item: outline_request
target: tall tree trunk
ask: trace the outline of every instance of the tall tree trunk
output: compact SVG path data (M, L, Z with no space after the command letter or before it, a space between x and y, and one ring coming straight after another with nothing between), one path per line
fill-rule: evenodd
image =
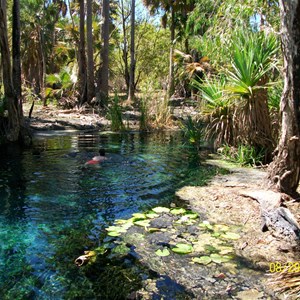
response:
M13 24L12 45L13 69L13 74L12 72L13 78L14 86L17 97L18 100L19 98L19 103L15 103L16 107L22 108L21 95L22 97L21 86L21 68L20 47L20 5L19 0L14 0L13 3Z
M175 14L174 9L175 8L171 7L171 19L170 30L171 34L170 41L171 42L170 47L169 65L169 69L168 88L168 94L170 98L174 93L175 88L174 83L174 66L173 61L174 49L175 31Z
M87 102L90 103L95 94L94 75L94 67L93 48L93 44L92 21L93 17L92 8L92 0L87 0L87 52Z
M132 0L131 3L131 35L130 54L131 63L130 66L130 80L129 84L128 101L130 102L134 100L135 94L135 63L136 65L135 58L135 0Z
M86 62L85 41L85 9L84 0L79 0L80 10L80 15L79 36L79 51L78 55L79 75L79 104L81 105L87 101L87 83L86 66Z
M5 124L5 139L10 142L18 141L19 137L20 129L20 125L18 112L15 103L17 103L17 98L13 86L11 66L10 53L8 39L7 31L6 0L0 0L0 44L1 56L3 63L3 78L4 90L7 103L8 116L7 120L7 124Z
M130 76L129 72L128 55L127 39L126 32L126 19L124 7L124 2L125 1L121 0L121 6L122 22L123 40L123 53L122 57L124 64L124 77L126 85L127 91L129 90L129 86Z
M102 15L103 22L101 34L102 45L101 48L101 62L102 62L100 70L99 79L99 86L101 102L102 106L108 97L109 85L108 86L109 70L109 11L110 9L109 0L103 0Z
M291 1L280 0L280 6L282 34L281 35L285 69L284 88L281 100L280 107L282 118L281 136L277 150L277 154L269 168L269 178L274 186L280 191L290 194L294 194L299 184L300 170L300 88L299 84L300 80L300 2L299 0L289 0Z

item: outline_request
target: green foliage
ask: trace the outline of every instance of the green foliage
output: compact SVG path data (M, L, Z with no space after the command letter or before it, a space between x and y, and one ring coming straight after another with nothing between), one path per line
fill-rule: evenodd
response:
M243 166L250 166L261 165L264 159L265 154L263 150L259 151L256 150L255 147L246 145L240 145L236 148L228 145L225 145L221 148L220 148L218 152L226 159L239 164Z
M273 35L267 35L262 32L255 33L239 32L233 40L232 57L231 66L232 64L232 70L228 72L228 77L229 85L227 88L233 95L237 95L243 97L251 97L255 91L266 87L262 82L267 73L274 67L276 62L274 58L279 49L279 44L277 38Z
M283 80L281 79L270 87L268 90L268 105L270 110L279 112L280 108L280 101L283 89Z
M111 122L111 130L114 131L121 131L125 130L125 127L123 123L122 113L122 109L121 107L119 98L117 94L115 94L114 98L113 98L108 110L108 114L110 118Z
M192 144L199 148L200 145L202 141L203 143L204 137L204 128L203 123L199 120L193 120L191 116L187 116L189 117L185 120L181 122L181 129L185 138Z
M216 76L209 79L206 79L203 83L199 83L199 81L193 81L194 87L200 92L202 101L201 108L201 114L207 124L206 129L206 138L210 140L214 140L215 146L218 147L225 143L229 143L229 144L233 142L233 111L234 113L232 102L230 98L225 92L225 87L226 81L224 77L220 76Z
M147 131L149 130L151 126L150 122L149 107L149 100L146 98L144 98L140 100L140 130L143 131Z
M46 76L46 81L47 87L45 90L45 95L47 98L54 99L58 99L58 100L63 97L71 97L73 92L74 85L76 81L77 77L75 75L76 69L73 68L73 70L68 67L66 67L62 69L60 73L50 74Z

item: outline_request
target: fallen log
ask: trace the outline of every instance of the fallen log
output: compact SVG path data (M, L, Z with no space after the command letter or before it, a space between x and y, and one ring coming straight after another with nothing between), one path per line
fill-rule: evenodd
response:
M249 197L256 200L260 205L261 214L262 222L262 231L264 232L269 230L274 236L287 241L292 244L293 242L299 244L300 244L300 227L297 221L289 209L281 206L283 201L282 202L283 195L280 193L268 190L263 190L255 191L249 190L239 193L243 196Z

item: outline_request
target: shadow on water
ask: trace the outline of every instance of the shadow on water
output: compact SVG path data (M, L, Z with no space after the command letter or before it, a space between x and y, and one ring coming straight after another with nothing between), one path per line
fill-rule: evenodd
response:
M46 132L36 136L33 150L22 150L16 147L0 149L0 299L125 299L129 295L134 298L134 291L141 288L143 280L155 277L152 271L128 254L118 256L111 248L100 262L83 268L77 268L73 260L86 250L95 248L103 243L104 228L108 226L117 218L128 218L133 213L143 211L158 205L168 205L173 201L175 189L187 184L202 184L217 172L215 168L203 167L196 151L183 143L180 135L175 133L139 134L87 134L71 132L67 134L53 134ZM189 296L184 289L166 277L162 279L158 285L159 295L165 299L173 299L172 292L182 300ZM108 160L98 168L85 168L84 163L96 154L100 147L107 150Z

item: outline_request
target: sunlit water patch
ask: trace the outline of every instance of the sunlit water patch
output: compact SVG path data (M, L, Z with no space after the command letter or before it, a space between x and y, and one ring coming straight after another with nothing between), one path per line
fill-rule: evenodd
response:
M176 133L152 134L83 134L73 133L64 135L47 132L36 136L34 149L23 151L13 147L1 150L0 165L0 294L1 299L81 299L93 299L99 297L99 290L93 286L93 281L97 274L97 270L91 271L93 275L84 273L74 267L74 258L86 249L96 246L104 232L104 228L112 224L116 218L129 218L132 213L144 211L158 205L168 206L173 200L175 190L186 184L202 184L210 176L215 173L214 169L203 166L197 152L183 143L180 135ZM85 162L95 155L99 148L105 148L108 160L98 166L85 167ZM79 281L85 283L86 291L81 291L82 287L77 286Z

